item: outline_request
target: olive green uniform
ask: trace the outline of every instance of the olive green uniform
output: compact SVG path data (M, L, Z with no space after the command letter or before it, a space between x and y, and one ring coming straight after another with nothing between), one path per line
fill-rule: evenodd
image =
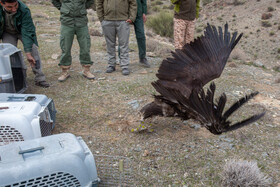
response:
M80 49L80 63L83 65L91 65L94 63L91 61L90 52L91 42L87 24L88 22L87 13L86 9L90 8L94 2L94 0L52 0L53 5L60 10L61 32L60 41L60 45L62 53L60 60L59 66L70 66L72 62L71 50L73 42L74 36L76 34Z
M136 19L134 23L134 28L136 36L138 48L139 54L139 58L142 59L146 57L146 40L145 36L144 27L143 14L147 14L147 4L146 0L137 0L137 14Z

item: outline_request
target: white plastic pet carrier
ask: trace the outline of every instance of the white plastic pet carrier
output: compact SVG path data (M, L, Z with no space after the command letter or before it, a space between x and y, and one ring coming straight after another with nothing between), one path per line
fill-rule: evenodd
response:
M6 94L2 93L0 96L0 146L14 142L23 141L46 136L50 135L55 123L55 117L56 111L52 100L43 95L37 95L15 94Z
M26 81L26 67L20 50L11 44L5 43L1 43L0 46L0 93L22 93L26 90L27 86Z
M57 187L86 187L97 186L99 181L97 174L94 157L89 149L81 137L77 137L72 134L59 134L22 142L18 142L0 147L0 187L48 187L52 186Z

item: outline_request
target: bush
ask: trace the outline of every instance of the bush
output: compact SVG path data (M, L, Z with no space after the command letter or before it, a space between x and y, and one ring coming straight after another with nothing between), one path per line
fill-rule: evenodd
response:
M270 13L263 13L261 17L262 20L266 20L272 17L272 14Z
M234 0L233 5L235 6L242 5L246 2L244 1Z
M272 26L270 22L266 21L263 20L262 22L262 26L265 27L271 27Z
M158 12L162 9L158 6L154 6L152 9L152 11L157 12Z
M275 34L272 30L269 34L269 36L271 36L275 35Z
M163 12L163 11L148 19L147 23L147 27L151 28L155 33L161 35L159 36L169 37L173 37L173 13L167 12Z
M158 1L155 2L157 6L158 5L162 5L163 3L163 2L158 0Z
M223 177L222 181L223 187L227 187L246 186L256 186L254 187L260 186L267 187L271 185L271 179L266 176L266 175L262 173L258 167L256 162L242 161L231 160L226 163L222 176Z
M268 6L267 11L270 12L274 11L274 8L273 7L269 7Z

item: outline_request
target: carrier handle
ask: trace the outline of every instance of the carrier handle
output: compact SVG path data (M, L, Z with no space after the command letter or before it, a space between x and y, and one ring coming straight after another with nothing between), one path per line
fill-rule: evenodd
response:
M45 148L42 146L38 147L25 150L23 150L19 151L19 154L23 154L32 152L40 150L43 150Z

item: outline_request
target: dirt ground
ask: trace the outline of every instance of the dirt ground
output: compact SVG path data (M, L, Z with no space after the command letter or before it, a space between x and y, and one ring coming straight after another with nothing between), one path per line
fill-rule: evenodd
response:
M29 88L26 93L44 94L53 99L57 109L57 121L54 133L72 133L78 136L82 136L95 156L98 165L101 157L119 159L125 159L128 174L123 179L121 183L125 186L220 186L221 174L225 162L230 159L256 160L262 172L270 177L274 187L280 182L280 159L279 155L280 145L280 77L279 69L280 65L280 21L280 4L276 0L244 1L239 5L234 5L232 0L212 2L203 7L200 17L196 24L196 36L200 36L207 22L220 27L227 22L231 31L243 32L244 36L233 52L221 77L215 81L218 91L217 96L225 91L229 100L228 106L243 95L252 91L260 91L259 96L245 106L232 117L232 121L241 120L250 115L266 110L266 116L255 123L236 131L218 136L213 135L193 121L181 121L177 119L155 117L143 122L138 111L146 104L152 100L152 94L156 93L150 83L156 79L155 74L163 58L169 55L168 51L174 49L171 40L154 35L147 36L148 50L148 59L152 66L148 69L139 66L137 48L134 31L131 26L130 47L131 75L127 76L121 75L121 69L117 66L117 71L111 74L104 73L107 64L105 40L103 36L92 36L91 56L94 63L92 71L98 79L91 81L87 80L81 76L81 67L79 63L79 53L78 42L74 42L72 51L73 57L73 64L71 70L71 78L62 84L57 81L60 71L58 65L60 52L59 41L60 26L59 17L59 12L47 2L41 1L34 3L28 1L36 25L41 55L46 76L51 85L48 89L38 88L33 85L33 75L29 68L28 77ZM89 10L89 27L92 32L102 32L95 12ZM271 27L262 27L262 14L268 12L269 7L273 7L272 16L267 21L271 23ZM148 129L136 134L130 131L142 125ZM116 187L118 182L113 180Z

